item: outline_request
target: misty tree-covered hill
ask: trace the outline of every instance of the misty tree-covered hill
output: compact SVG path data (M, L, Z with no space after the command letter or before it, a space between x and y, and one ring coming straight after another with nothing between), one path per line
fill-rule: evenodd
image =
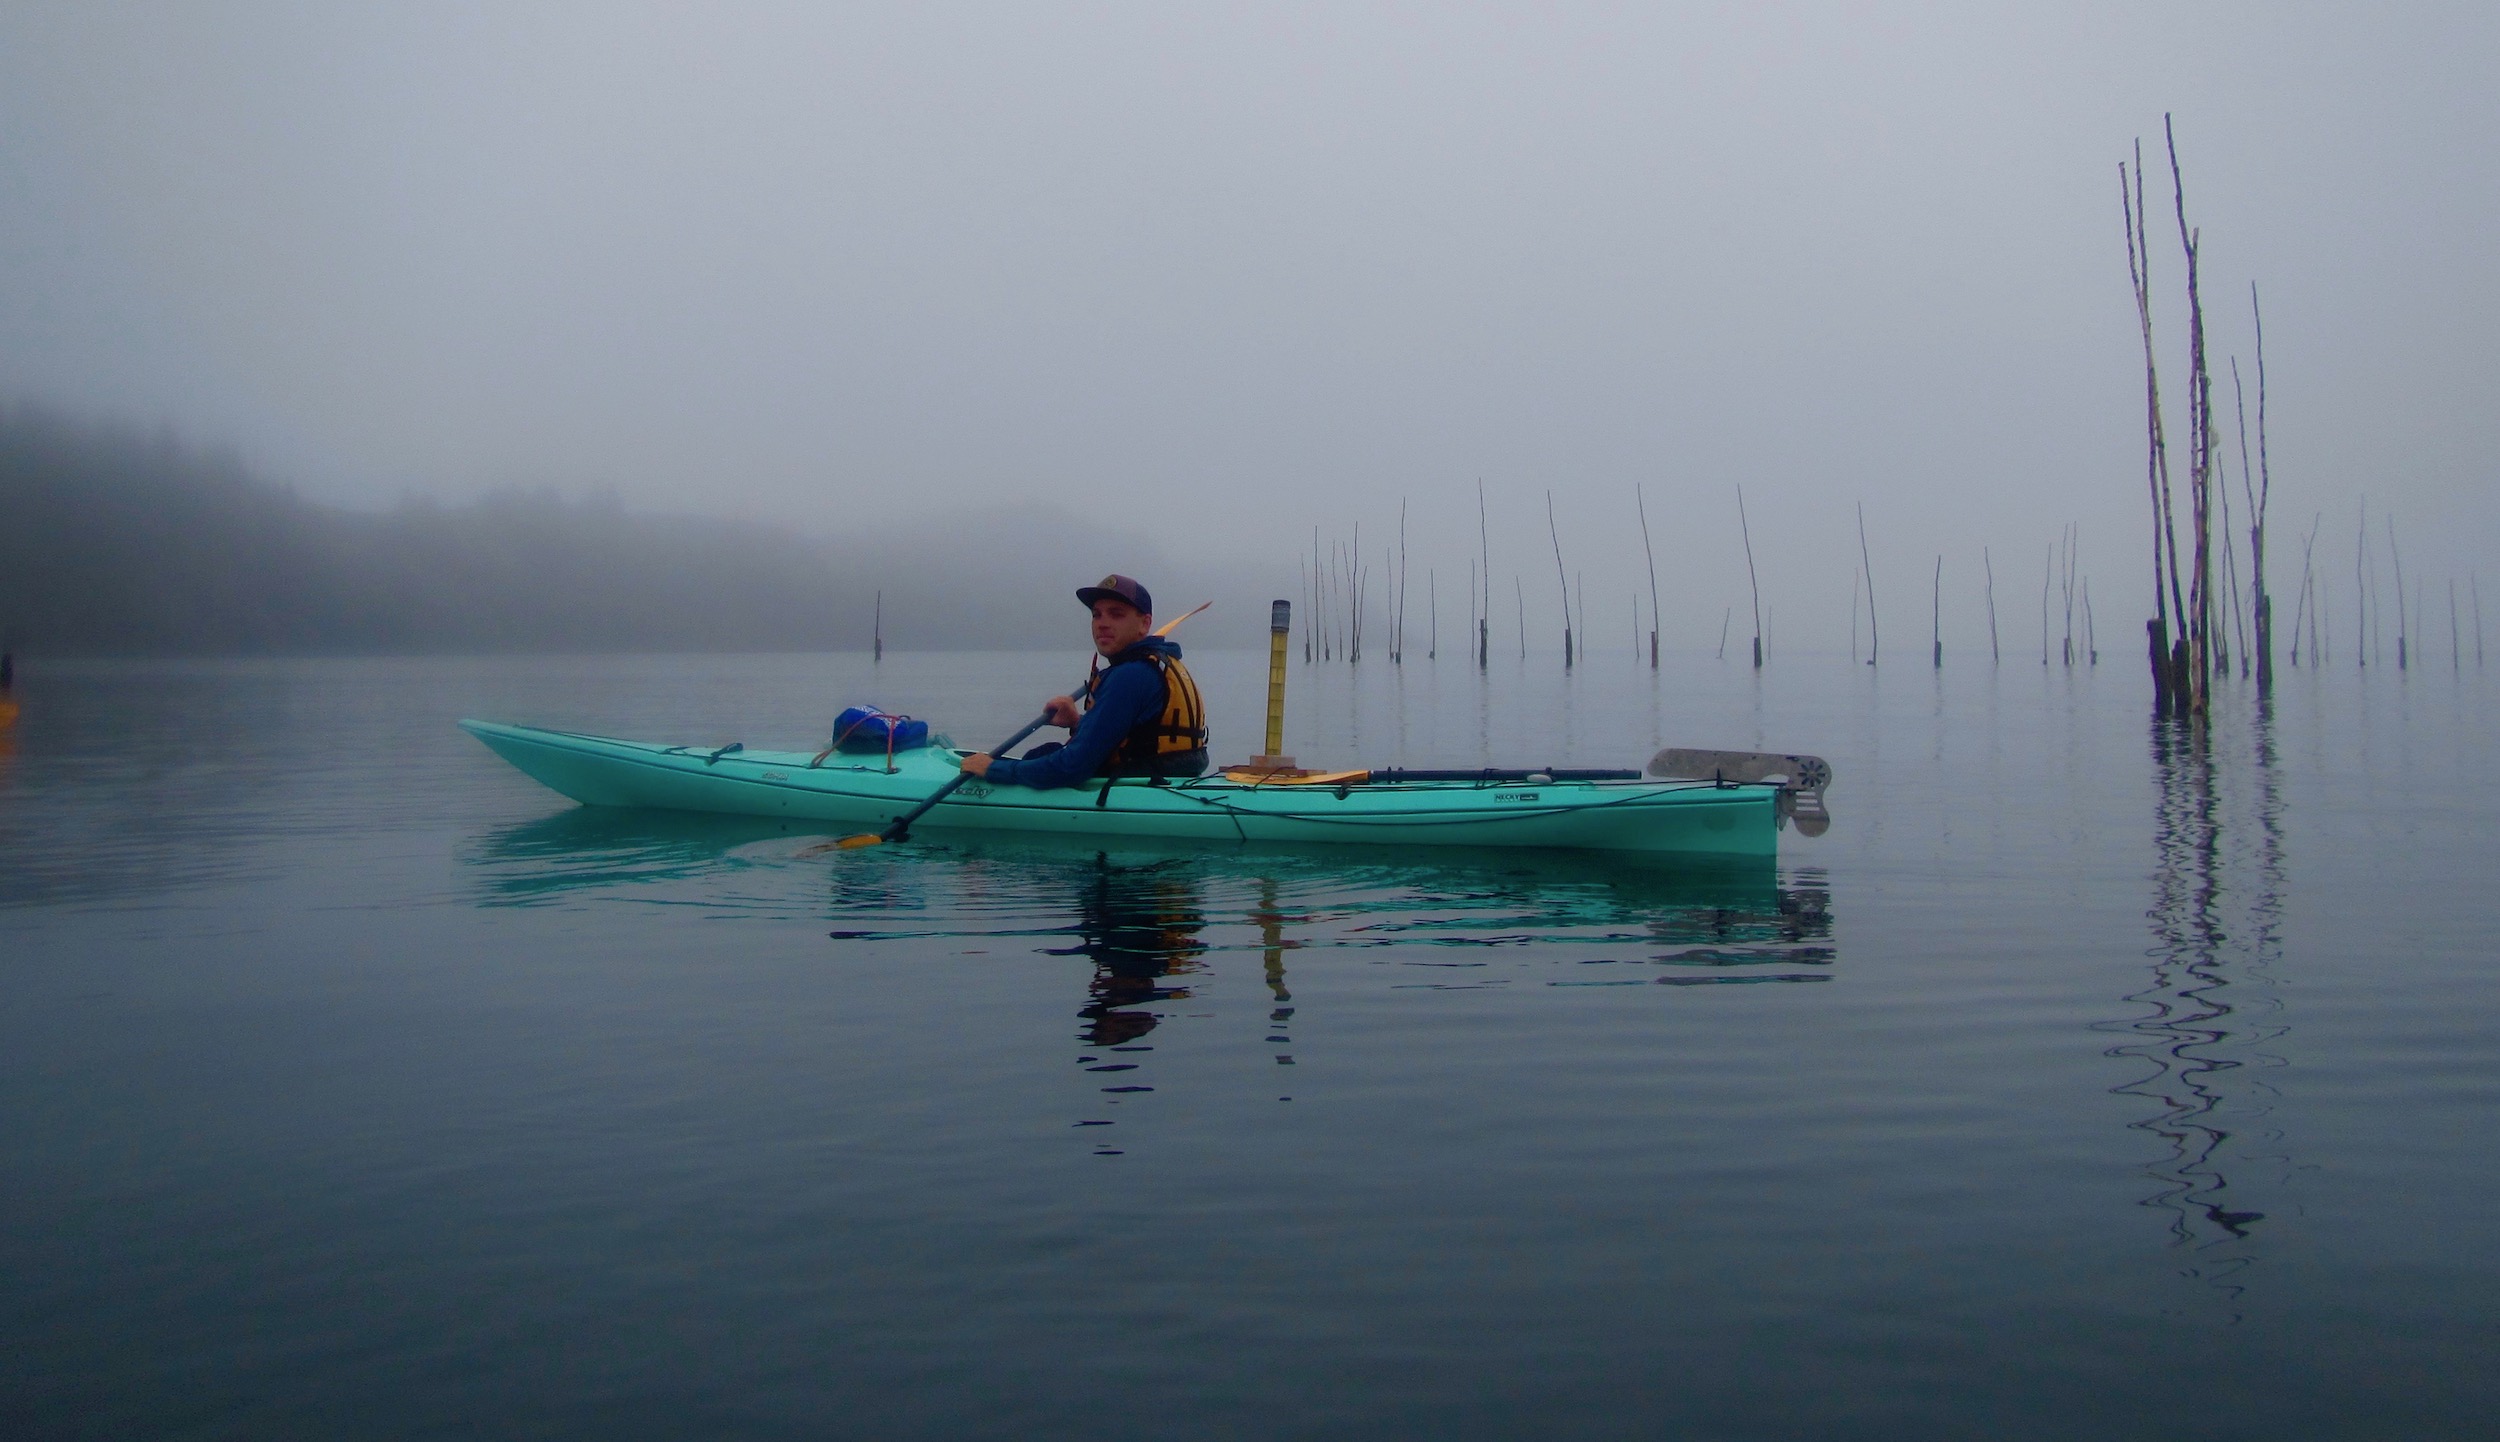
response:
M325 506L251 474L234 458L138 431L21 409L0 415L0 635L22 650L78 654L476 651L861 649L869 645L876 593L884 590L887 644L948 649L1083 644L1081 614L1067 592L1111 568L1149 575L1163 564L1142 547L1047 513L976 519L946 530L849 532L824 523L782 530L765 524L631 512L612 500L568 501L550 492L506 491L465 506L412 502L378 515Z

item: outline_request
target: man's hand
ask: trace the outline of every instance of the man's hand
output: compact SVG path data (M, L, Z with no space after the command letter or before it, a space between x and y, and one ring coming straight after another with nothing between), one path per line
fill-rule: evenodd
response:
M1073 698L1065 695L1053 697L1045 703L1045 715L1049 724L1069 730L1075 729L1081 720L1081 714Z
M961 770L975 777L985 777L993 759L989 755L981 753L971 753L962 757L958 763Z

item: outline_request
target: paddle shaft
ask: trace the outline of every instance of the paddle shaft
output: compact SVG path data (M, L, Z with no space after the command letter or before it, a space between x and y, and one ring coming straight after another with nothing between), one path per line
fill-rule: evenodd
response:
M926 799L892 823L878 835L886 842L900 842L908 838L910 824L917 820L974 777L969 771L960 771ZM993 758L1003 754L1049 723L1049 716L1047 712L1029 723L989 753Z

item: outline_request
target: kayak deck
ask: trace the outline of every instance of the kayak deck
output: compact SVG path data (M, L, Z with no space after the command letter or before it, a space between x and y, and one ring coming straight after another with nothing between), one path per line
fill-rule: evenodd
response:
M1556 848L1719 856L1769 856L1776 852L1778 786L1654 780L1404 781L1287 787L1229 780L1219 774L1187 781L1110 780L1049 791L970 780L913 826L1083 837ZM461 726L519 770L559 793L585 804L769 817L865 831L884 827L958 775L958 751L933 746L886 756L831 755L816 765L811 753L709 748L635 741L466 719Z

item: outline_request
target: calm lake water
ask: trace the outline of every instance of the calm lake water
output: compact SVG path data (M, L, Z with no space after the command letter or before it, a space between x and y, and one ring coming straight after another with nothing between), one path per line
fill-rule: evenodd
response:
M1556 659L1292 667L1289 747L1307 763L1637 765L1662 743L1814 750L1836 766L1829 834L1784 837L1776 871L1718 874L1563 856L947 843L825 854L772 825L575 809L453 728L462 714L710 744L815 745L841 705L873 700L987 745L1082 671L1070 655L26 663L0 769L0 1426L7 1437L525 1436L2350 1437L2489 1434L2500 1389L2494 686L2475 669L2285 671L2270 710L2234 686L2202 739L2149 723L2141 664L1725 662L1595 657L1566 682ZM1195 655L1226 757L1256 750L1263 656Z

